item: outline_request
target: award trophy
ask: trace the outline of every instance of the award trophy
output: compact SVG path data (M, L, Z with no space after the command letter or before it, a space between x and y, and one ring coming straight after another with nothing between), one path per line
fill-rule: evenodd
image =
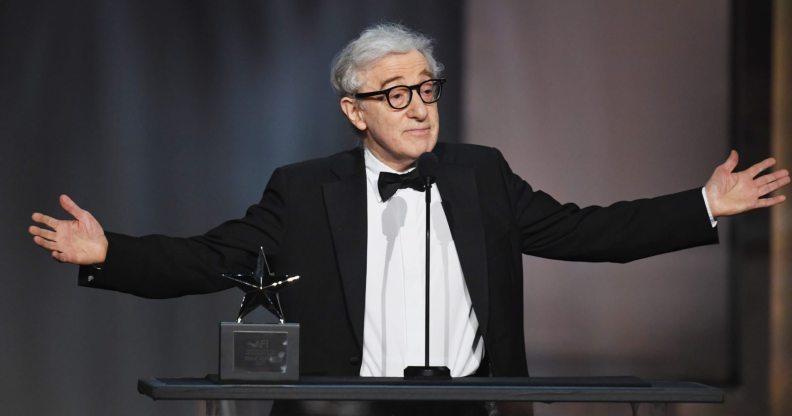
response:
M245 292L236 322L220 322L219 378L220 382L240 381L295 381L299 379L299 323L284 323L284 315L277 292L286 284L297 280L300 276L275 275L270 269L261 246L255 271L247 274L223 273L222 277L232 280ZM263 307L275 316L281 323L243 323L244 318L259 307Z

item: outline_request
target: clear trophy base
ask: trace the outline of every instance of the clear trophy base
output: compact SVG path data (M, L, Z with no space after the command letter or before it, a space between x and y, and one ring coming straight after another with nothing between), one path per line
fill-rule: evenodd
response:
M218 377L220 382L271 382L294 381L299 380L299 324L293 323L271 324L250 324L231 322L220 322L219 370Z

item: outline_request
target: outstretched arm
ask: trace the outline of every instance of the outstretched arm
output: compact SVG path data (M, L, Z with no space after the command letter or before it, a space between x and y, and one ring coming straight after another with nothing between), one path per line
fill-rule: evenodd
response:
M33 237L34 243L51 252L52 257L58 261L81 265L100 264L104 262L107 254L108 242L102 227L91 213L81 208L70 198L66 195L61 195L59 201L64 210L75 219L69 220L60 220L38 212L32 214L32 220L42 226L31 225L28 230Z
M767 197L770 193L783 187L790 183L789 173L785 168L758 176L767 169L775 165L775 159L769 158L757 163L743 171L733 172L738 162L738 155L736 151L732 150L727 160L716 168L705 186L708 203L714 217L730 216L755 209L769 207L783 202L786 198L782 195Z

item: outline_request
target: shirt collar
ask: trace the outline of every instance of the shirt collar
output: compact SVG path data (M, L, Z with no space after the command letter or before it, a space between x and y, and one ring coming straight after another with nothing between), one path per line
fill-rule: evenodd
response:
M386 172L398 174L408 173L416 168L414 166L403 172L399 172L388 166L374 155L367 146L363 145L364 151L364 160L367 179L370 186L370 190L374 192L378 201L382 202L377 185L379 178L380 172Z
M373 175L378 178L380 172L386 172L398 174L402 174L407 173L411 171L416 168L414 166L402 172L399 172L394 169L390 167L380 160L373 154L368 147L364 145L364 155L365 167L368 175Z

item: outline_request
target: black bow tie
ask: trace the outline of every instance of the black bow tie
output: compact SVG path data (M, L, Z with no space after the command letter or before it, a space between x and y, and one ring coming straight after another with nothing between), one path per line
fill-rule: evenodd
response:
M395 194L398 189L411 188L420 191L424 191L424 184L418 173L417 168L405 174L397 174L386 172L381 172L378 181L378 189L383 202L388 200Z

